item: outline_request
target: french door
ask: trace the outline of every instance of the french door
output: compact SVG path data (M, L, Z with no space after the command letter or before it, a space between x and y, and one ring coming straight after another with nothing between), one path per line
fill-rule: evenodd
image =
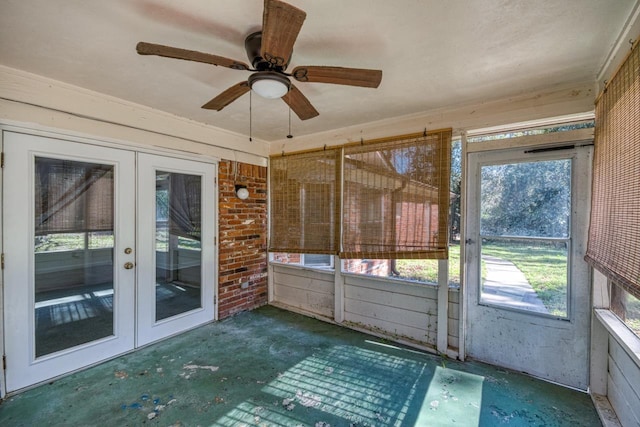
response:
M4 131L3 142L6 162L3 172L3 250L5 257L4 284L4 331L6 362L6 391L14 391L101 361L214 319L215 268L214 263L214 165L52 138Z
M588 223L591 148L575 148L570 150L525 153L521 150L479 152L469 154L469 194L467 206L466 267L466 291L467 311L466 334L467 355L478 360L520 371L561 384L584 390L588 387L590 313L591 307L589 270L583 259L586 248L586 234Z
M137 345L143 345L177 333L214 319L214 238L214 215L213 196L214 170L211 164L140 153L138 157L138 210L139 214L137 243L138 251Z

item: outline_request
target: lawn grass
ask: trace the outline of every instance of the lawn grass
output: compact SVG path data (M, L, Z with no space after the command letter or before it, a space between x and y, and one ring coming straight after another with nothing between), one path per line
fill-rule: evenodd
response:
M612 306L612 310L634 333L640 337L640 300L626 291L618 288L612 298L617 301Z
M634 333L640 337L640 300L636 299L632 301L628 302L626 309L626 314L624 322Z
M416 260L410 259L408 260L397 260L396 267L400 274L400 278L434 284L438 283L438 260L432 260L418 259ZM460 248L459 244L451 244L449 248L449 286L460 286Z
M551 315L567 316L567 252L565 248L558 248L546 243L500 242L483 242L482 248L483 254L493 256L511 261L521 270ZM438 275L438 260L398 260L396 267L401 274L400 278L428 283L436 284ZM452 244L449 249L449 285L460 285L460 244ZM484 281L485 271L483 262L482 275Z

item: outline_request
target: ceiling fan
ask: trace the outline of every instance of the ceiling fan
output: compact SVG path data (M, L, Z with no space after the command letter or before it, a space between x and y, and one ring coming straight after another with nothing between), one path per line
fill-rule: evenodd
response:
M375 70L325 66L297 66L289 73L285 72L291 59L293 47L306 15L304 11L278 0L264 0L263 30L248 35L245 40L245 49L253 68L243 62L211 54L168 46L143 42L138 43L136 48L139 55L154 55L211 64L232 69L252 72L248 79L231 86L201 107L219 111L244 94L251 90L266 98L282 98L301 120L307 120L319 114L310 102L290 80L290 77L300 82L309 82L326 83L375 88L379 86L382 76L382 70Z

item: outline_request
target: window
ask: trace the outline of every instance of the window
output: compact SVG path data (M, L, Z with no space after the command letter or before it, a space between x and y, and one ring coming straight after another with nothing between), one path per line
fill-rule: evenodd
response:
M324 254L311 254L289 253L271 253L270 258L271 262L283 264L296 265L314 268L327 269L333 269L334 267L333 256Z
M503 139L507 139L528 136L548 134L550 133L565 132L582 129L591 129L595 127L595 122L591 119L581 120L568 122L561 124L554 124L550 126L543 125L538 127L530 127L532 123L524 124L524 127L507 131L498 131L494 133L483 133L482 135L468 136L467 141L472 144Z
M631 294L620 287L612 284L611 289L611 310L624 323L640 338L640 299Z
M301 254L302 262L304 266L324 268L333 268L333 256L329 255L321 254Z
M408 262L395 261L405 259L443 259L447 258L449 217L452 211L459 217L459 209L449 209L450 193L451 129L347 145L343 147L271 157L271 260L276 262L332 269L333 255L338 252L337 238L342 231L341 257L347 259L345 271L380 276L399 276L399 271L408 271L412 269ZM412 275L410 280L427 280L421 275ZM459 154L456 190L459 194ZM338 214L342 210L342 219Z

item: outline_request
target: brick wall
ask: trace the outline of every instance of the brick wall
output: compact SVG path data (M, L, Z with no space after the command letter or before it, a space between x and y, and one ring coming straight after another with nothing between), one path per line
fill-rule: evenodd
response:
M267 304L267 168L224 160L219 163L218 185L219 189L219 286L218 299L219 319L225 318L241 311L249 310ZM246 185L250 196L245 200L240 200L235 193L235 184Z

